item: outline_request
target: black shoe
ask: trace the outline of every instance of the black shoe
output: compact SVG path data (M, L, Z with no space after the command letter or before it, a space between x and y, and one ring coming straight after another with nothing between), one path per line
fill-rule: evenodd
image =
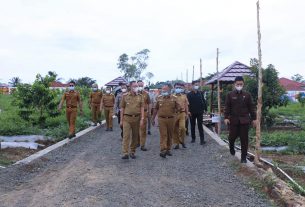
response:
M150 135L151 135L151 132L149 130L147 134Z
M204 145L206 142L205 141L201 141L200 144L200 145Z
M96 122L100 125L101 125L101 121Z
M195 139L192 139L191 143L195 143Z
M146 149L143 145L141 148L142 151L147 151L147 147Z
M93 126L97 126L97 123L94 123Z
M131 153L130 156L132 159L136 159L136 157L134 153Z
M113 131L113 128L110 128L109 131Z
M246 158L242 158L241 161L241 163L247 163L247 159Z
M166 153L162 153L161 151L160 155L162 158L166 158Z
M127 154L123 156L122 159L129 159L129 156Z
M71 134L67 137L70 139L73 139L71 138L76 137L76 135L75 134Z
M137 148L140 147L140 144L137 144Z
M187 148L185 144L183 143L181 143L181 144L183 148Z
M179 144L178 144L172 149L179 149Z
M189 136L189 132L186 132L186 136Z
M234 156L235 155L235 151L234 146L231 146L230 144L230 154Z
M109 128L107 128L106 131L109 131Z
M168 152L167 150L166 155L171 156L172 156L172 154L169 150Z

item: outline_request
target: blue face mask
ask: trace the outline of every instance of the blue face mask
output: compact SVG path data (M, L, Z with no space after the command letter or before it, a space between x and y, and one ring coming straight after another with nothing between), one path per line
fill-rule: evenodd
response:
M180 88L176 88L175 91L176 94L179 94L183 92L184 91Z
M161 95L164 96L168 96L169 94L169 92L162 92Z
M99 90L96 88L91 89L94 91L95 91Z

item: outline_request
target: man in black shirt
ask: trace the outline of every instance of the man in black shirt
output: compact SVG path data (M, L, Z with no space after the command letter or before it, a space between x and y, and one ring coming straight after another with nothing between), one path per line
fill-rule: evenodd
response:
M205 101L203 93L199 90L200 86L199 87L200 83L199 81L193 81L192 84L192 90L187 96L189 103L189 111L190 115L191 131L192 143L195 143L196 136L195 133L196 119L197 123L200 137L200 144L202 145L205 143L204 138L203 125L202 127L203 121L203 113L208 110L207 109L206 101Z

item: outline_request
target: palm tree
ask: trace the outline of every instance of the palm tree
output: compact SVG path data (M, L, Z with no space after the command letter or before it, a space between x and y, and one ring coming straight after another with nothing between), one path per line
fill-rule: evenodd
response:
M16 86L21 83L21 79L18 77L13 77L12 79L11 77L9 84L10 84L14 87L18 87Z

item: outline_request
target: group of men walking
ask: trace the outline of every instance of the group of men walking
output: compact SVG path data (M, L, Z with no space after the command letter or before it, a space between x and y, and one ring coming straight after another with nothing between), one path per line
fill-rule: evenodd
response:
M195 127L197 122L201 146L205 144L203 128L203 115L207 110L207 106L203 92L200 89L200 81L193 81L191 91L187 91L183 83L175 83L174 88L169 84L164 84L160 90L157 97L153 97L149 92L149 88L144 86L144 82L140 80L138 81L131 81L128 85L121 82L115 94L111 93L111 88L106 88L105 94L98 90L97 84L92 84L92 91L89 97L89 104L92 114L92 120L95 126L101 122L101 111L104 111L106 123L106 131L113 131L113 115L116 115L121 129L122 145L122 159L136 158L135 152L138 147L143 151L147 151L146 144L147 134L150 134L150 127L147 133L147 124L155 126L157 120L160 134L160 157L165 158L172 155L172 149L186 148L185 137L187 133L188 123L190 119L191 127L191 132L192 144L196 141ZM243 78L237 78L235 82L236 89L227 96L226 100L225 119L225 123L230 125L230 133L229 137L231 154L235 155L234 144L235 140L239 135L242 145L242 162L246 162L245 158L248 146L248 132L250 120L255 120L254 106L250 94L241 90L239 85L243 85ZM75 84L72 80L69 84L69 91L64 93L58 108L61 110L65 100L66 102L66 115L69 126L69 138L75 137L75 123L78 106L82 114L82 104L79 92L75 91Z

